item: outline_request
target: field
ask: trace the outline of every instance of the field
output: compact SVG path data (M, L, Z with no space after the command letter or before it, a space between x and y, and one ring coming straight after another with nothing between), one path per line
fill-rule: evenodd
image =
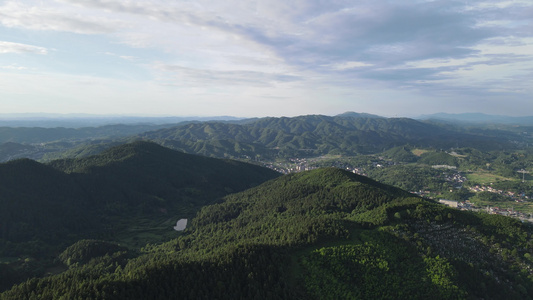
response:
M516 179L509 178L494 174L495 173L483 172L474 172L466 174L467 179L471 182L475 182L484 185L489 185L492 183L500 181L507 181L514 180Z
M151 218L136 218L134 222L129 220L116 227L122 229L117 231L116 240L122 245L132 248L140 247L147 244L155 244L172 239L180 235L181 234L173 229L179 217L171 218L165 216L157 219Z

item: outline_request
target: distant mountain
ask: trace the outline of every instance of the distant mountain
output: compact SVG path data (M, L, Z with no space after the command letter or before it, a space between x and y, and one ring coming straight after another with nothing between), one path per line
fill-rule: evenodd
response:
M27 127L0 127L0 144L8 142L23 143L30 144L43 143L61 141L78 141L88 139L99 139L125 137L137 134L142 132L175 126L177 124L169 125L120 125L109 125L98 127L68 128L61 127L55 128L47 128L37 127L33 128Z
M437 113L438 114L424 115L415 118L421 120L434 120L450 122L461 122L469 124L503 124L522 125L526 125L530 126L533 125L533 116L517 117L506 116L500 115L491 115L479 113L465 113L459 114Z
M0 126L11 127L33 127L52 128L61 127L70 128L97 127L120 124L127 125L155 125L174 124L189 121L235 121L243 119L241 118L226 116L200 117L199 116L183 117L174 117L170 116L166 117L149 117L127 116L113 116L101 115L79 114L0 114Z
M131 258L116 245L92 240L79 242L66 249L60 256L63 261L70 261L69 269L60 274L27 281L1 294L0 299L52 299L56 298L117 299L376 299L528 299L533 292L533 281L530 275L533 264L530 253L530 239L533 229L517 220L497 215L477 214L453 209L412 195L404 191L343 170L327 168L283 176L242 192L226 196L221 202L203 207L183 234L166 243L146 246L136 258Z
M339 155L374 154L399 146L408 145L418 147L442 149L470 147L485 151L517 148L531 143L532 127L504 125L470 125L456 121L451 122L434 120L419 121L407 118L386 118L369 114L348 112L337 116L312 115L293 117L269 118L257 118L233 121L185 122L178 124L152 125L109 125L100 127L68 128L22 128L0 127L0 162L23 157L44 161L66 157L77 158L97 153L109 147L106 143L113 145L139 140L150 140L170 148L193 154L223 158L270 160L278 158L319 156L328 154Z
M11 142L7 142L3 143L0 143L0 162L8 161L19 158L28 158L39 159L42 154L38 146L28 144L24 144Z
M358 118L384 118L384 117L376 115L365 113L350 112L346 112L335 116L337 117L341 117Z
M485 136L462 132L440 125L431 124L405 118L389 118L353 116L349 114L332 117L320 115L312 115L287 118L262 118L249 122L237 124L210 122L189 124L143 133L138 136L143 139L153 140L166 146L181 150L186 152L218 157L231 156L229 157L257 156L272 158L278 157L313 156L328 154L344 154L349 155L375 153L397 146L409 144L415 146L441 148L460 147L471 147L489 150L516 147L504 136Z
M54 159L66 157L74 157L85 156L95 154L100 150L106 149L114 145L130 142L136 138L130 138L139 133L163 128L176 126L176 124L168 125L155 125L145 124L129 125L120 124L116 125L109 125L98 127L69 128L61 127L54 128L32 127L0 127L0 162L8 161L13 159L22 158L28 158L36 160L47 161Z

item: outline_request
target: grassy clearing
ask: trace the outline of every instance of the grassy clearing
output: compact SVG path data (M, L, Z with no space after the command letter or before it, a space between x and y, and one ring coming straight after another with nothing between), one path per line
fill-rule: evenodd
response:
M159 244L177 237L182 234L173 229L179 218L177 217L170 217L167 215L151 218L143 218L141 217L122 221L116 228L117 235L114 238L118 243L131 249L138 249L148 244Z
M463 159L467 157L467 155L465 155L459 154L453 151L449 153L451 155L457 158Z
M419 149L414 149L411 151L414 155L418 156L422 156L421 155L430 151L431 150Z
M475 172L471 173L465 175L469 181L476 182L482 184L488 184L500 181L505 181L516 180L511 178L505 177L491 173L487 172Z

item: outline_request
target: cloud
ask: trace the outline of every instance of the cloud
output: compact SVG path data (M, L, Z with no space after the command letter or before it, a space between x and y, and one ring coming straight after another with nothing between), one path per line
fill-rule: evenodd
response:
M0 69L11 70L26 70L29 68L21 66L20 66L16 64L10 64L12 65L0 66Z
M297 97L301 91L325 91L320 95L329 101L333 97L359 97L364 89L375 91L385 90L411 93L411 98L423 99L443 96L465 100L464 95L481 98L493 95L526 95L531 93L530 78L533 67L533 3L527 0L515 1L484 0L480 1L436 0L397 1L345 0L322 1L318 0L190 1L97 0L91 1L59 0L55 1L7 1L0 5L0 26L18 30L20 44L0 44L0 53L28 52L44 54L66 43L41 43L47 36L36 38L34 31L60 32L49 36L72 39L72 48L61 52L68 61L54 54L54 61L70 67L67 71L83 69L76 62L91 59L89 72L128 74L126 67L133 68L160 85L183 91L185 86L192 86L194 90L210 87L203 92L207 100L211 90L246 91L246 96L268 97L264 90L282 85L291 97ZM98 61L102 56L93 53L107 54L105 61ZM16 61L0 62L7 66ZM23 65L34 66L28 62L19 61ZM24 44L45 45L41 48ZM330 97L331 91L342 91ZM289 87L299 91L289 93ZM287 97L276 92L275 97ZM33 64L44 65L36 59Z
M44 55L48 54L48 50L46 48L42 47L24 44L9 42L4 41L0 41L0 54L11 53L27 53Z
M298 76L289 74L275 73L268 73L245 70L218 70L196 69L175 65L158 64L154 66L154 69L167 73L171 73L171 76L165 75L161 77L160 84L183 86L237 86L241 85L261 87L270 86L276 83L292 82L302 80Z
M109 56L116 57L120 58L124 60L133 62L139 59L139 58L134 56L128 55L120 55L110 52L105 52L104 54Z
M20 28L43 31L47 30L69 32L81 34L95 34L112 33L122 26L121 22L104 17L95 15L88 11L80 12L69 7L53 5L40 5L36 2L33 6L15 1L7 1L0 8L0 24L9 28Z
M449 7L440 7L433 3L422 3L387 5L376 4L363 1L356 5L333 12L323 14L314 18L307 23L310 33L299 39L292 40L290 47L281 48L281 54L296 63L307 64L308 56L314 61L316 57L327 62L333 62L350 60L373 64L377 67L391 66L411 60L426 59L440 57L464 57L476 52L469 47L490 36L488 30L479 28L473 28L475 19L471 16L450 11Z
M361 62L353 61L346 61L346 62L331 64L325 66L328 67L334 70L348 70L365 67L369 67L373 66L373 64Z

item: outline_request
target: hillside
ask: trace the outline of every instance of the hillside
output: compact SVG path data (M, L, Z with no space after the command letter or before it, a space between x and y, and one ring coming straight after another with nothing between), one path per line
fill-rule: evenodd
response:
M352 155L356 154L375 153L397 146L409 144L414 146L439 148L462 147L472 147L491 150L516 147L504 137L481 136L471 133L464 133L448 128L405 118L382 118L363 115L345 114L333 117L318 115L312 115L288 118L263 118L233 124L209 122L203 123L195 123L143 133L138 136L144 139L148 139L182 151L220 157L254 157L259 156L268 158L281 157L305 157L332 154Z
M0 165L0 263L4 258L15 259L12 265L24 274L20 276L41 275L47 265L53 264L50 258L81 238L102 238L127 244L133 247L142 246L149 242L159 242L173 238L176 234L172 227L179 218L191 218L200 207L216 201L225 195L246 189L278 176L276 172L257 166L229 160L222 160L181 153L149 142L136 142L111 148L97 155L81 159L57 160L45 165L28 159L15 160ZM24 266L24 259L32 263ZM25 267L29 270L22 272Z
M58 299L62 297L72 299L144 299L151 298L172 299L177 298L200 299L378 299L528 299L533 292L533 283L531 273L532 229L517 221L506 217L471 213L451 209L361 176L337 169L327 168L279 177L242 192L226 196L221 202L202 208L182 235L166 243L147 245L135 259L115 246L94 241L83 241L65 251L62 259L81 257L78 253L104 253L71 265L64 273L40 279L32 279L0 295L0 299Z

